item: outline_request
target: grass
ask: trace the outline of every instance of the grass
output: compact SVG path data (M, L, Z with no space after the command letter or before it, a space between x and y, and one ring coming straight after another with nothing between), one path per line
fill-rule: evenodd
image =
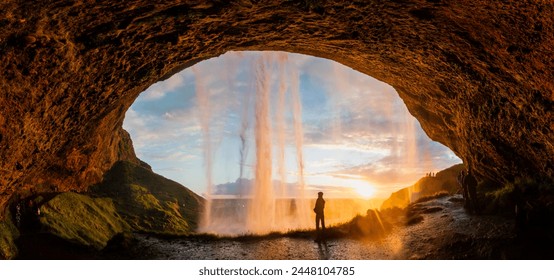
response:
M550 212L554 213L554 191L551 184L543 182L539 182L533 179L527 178L518 178L511 182L506 183L499 188L488 187L483 197L485 201L486 207L485 211L488 213L492 213L503 214L513 216L515 213L515 207L519 202L520 206L525 206L531 212Z
M0 259L10 259L14 258L17 254L18 251L14 241L19 237L19 233L17 229L13 223L11 219L11 214L9 209L4 216L4 219L0 221Z
M343 230L350 236L356 238L360 238L364 239L371 238L381 238L387 235L392 229L393 217L374 209L371 209L366 212L366 215L359 215L355 217L349 222L342 226Z
M487 208L484 210L487 212L513 212L513 208L515 205L514 195L515 187L513 183L508 183L502 188L485 193L484 198L490 203L487 203Z
M40 222L43 231L54 235L73 243L99 250L103 249L114 236L128 232L130 229L128 225L117 212L112 200L107 198L92 198L88 196L69 192L60 194L48 201L40 207L41 211Z
M382 214L377 210L370 209L365 215L359 215L355 217L350 221L335 225L326 228L325 237L328 240L345 238L363 240L384 238L393 228L390 214ZM284 232L271 232L263 235L257 234L244 234L236 236L220 236L212 234L206 234L204 233L191 235L191 237L200 239L208 242L220 240L249 241L275 239L284 237L302 239L314 239L317 235L316 229L297 229ZM161 238L174 238L174 236L163 236L162 234Z
M107 173L103 182L89 189L92 196L111 198L119 212L134 231L164 235L186 235L191 233L197 226L200 214L203 208L204 200L193 192L179 184L154 173L143 166L128 162L120 161L113 166Z

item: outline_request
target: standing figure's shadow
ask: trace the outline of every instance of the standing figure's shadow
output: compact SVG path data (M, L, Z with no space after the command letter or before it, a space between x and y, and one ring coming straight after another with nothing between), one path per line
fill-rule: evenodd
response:
M330 259L330 254L328 246L326 241L324 240L316 242L318 243L318 247L319 259L327 260Z

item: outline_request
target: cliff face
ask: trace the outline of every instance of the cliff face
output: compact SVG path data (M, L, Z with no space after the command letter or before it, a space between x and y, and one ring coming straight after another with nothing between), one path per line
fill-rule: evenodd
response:
M548 1L401 0L389 1L214 1L93 1L24 1L6 0L0 3L0 181L0 206L4 205L13 193L34 190L82 190L99 181L114 162L130 155L120 153L123 136L121 128L125 112L140 92L150 85L202 60L233 50L277 50L307 54L332 59L392 85L431 138L448 146L481 175L499 181L511 180L516 177L531 177L551 181L554 176L554 118L551 111L554 98L554 6Z
M457 181L457 177L461 170L466 168L461 164L457 164L439 172L433 177L424 177L417 181L414 185L403 188L391 194L382 204L380 208L382 210L390 208L406 208L411 203L421 198L430 197L438 194L445 193L452 195L458 192L460 187Z

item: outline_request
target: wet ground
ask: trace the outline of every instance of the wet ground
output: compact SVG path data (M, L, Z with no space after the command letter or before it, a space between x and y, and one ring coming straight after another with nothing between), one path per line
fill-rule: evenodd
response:
M415 204L412 209L412 215L419 217L413 225L396 225L390 234L378 240L360 240L345 238L327 240L326 242L316 242L308 236L300 237L281 237L226 239L209 240L204 237L176 238L171 239L155 237L147 235L137 235L137 240L123 256L117 254L105 257L148 259L511 259L528 258L519 251L518 246L514 246L515 237L513 220L501 217L481 215L477 216L468 215L463 208L460 196L447 197Z
M73 249L61 251L59 245L49 246L59 241L51 240L38 244L35 237L30 241L22 242L25 246L20 247L23 259L197 259L215 260L220 259L337 259L341 260L346 259L554 259L554 243L551 237L543 240L532 237L517 237L514 230L514 220L500 216L470 215L463 209L461 196L448 196L411 205L407 224L404 218L394 225L390 233L379 239L332 238L324 242L315 242L311 233L297 234L293 236L276 235L256 237L224 238L217 238L206 236L199 236L171 238L142 234L135 234L135 240L123 247L116 246L100 253L89 253Z

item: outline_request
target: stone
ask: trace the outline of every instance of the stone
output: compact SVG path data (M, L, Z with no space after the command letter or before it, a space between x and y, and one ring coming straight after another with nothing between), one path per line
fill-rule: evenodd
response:
M44 204L40 206L41 214L39 218L39 222L42 233L53 235L80 246L97 250L101 250L105 248L110 240L117 236L130 233L130 227L117 212L112 200L108 198L94 198L84 195L71 192L67 192L58 195Z
M16 192L84 190L101 180L105 172L117 161L133 155L130 151L122 152L126 135L121 128L125 113L137 96L149 86L201 61L230 51L273 50L300 53L331 59L392 85L430 138L446 145L475 170L479 177L502 183L521 177L552 183L554 175L554 122L552 106L554 99L554 6L548 1L532 0L504 2L477 0L444 1L438 0L350 1L246 1L171 1L160 3L144 0L131 1L24 1L6 0L0 3L0 88L0 208L4 208L9 198Z

